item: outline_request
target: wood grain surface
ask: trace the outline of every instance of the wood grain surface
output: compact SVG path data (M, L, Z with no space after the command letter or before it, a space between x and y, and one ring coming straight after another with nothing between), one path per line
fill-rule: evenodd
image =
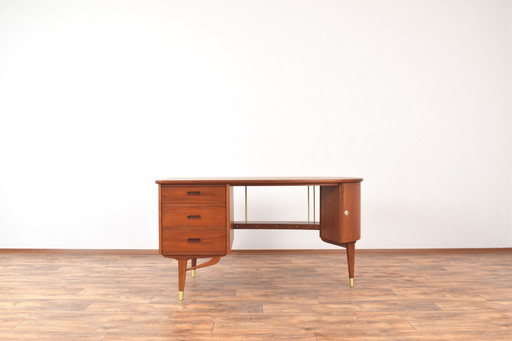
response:
M162 186L161 191L161 203L166 204L185 204L189 203L204 204L226 204L226 191L225 186Z
M362 253L358 255L356 286L350 289L346 282L346 265L340 261L342 254L297 255L290 254L256 255L227 255L216 266L197 270L197 278L187 278L186 301L177 301L177 261L156 255L0 254L0 340L296 340L320 341L335 340L512 340L512 252L497 253L417 254L382 254Z
M226 230L226 205L187 204L189 205L161 205L161 225L163 229L168 228L184 228L197 227L217 229L222 229Z

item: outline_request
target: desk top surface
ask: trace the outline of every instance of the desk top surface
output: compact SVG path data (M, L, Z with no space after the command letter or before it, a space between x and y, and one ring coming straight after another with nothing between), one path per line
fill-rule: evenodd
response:
M238 186L270 186L317 185L335 185L341 183L348 183L361 182L363 178L341 177L248 177L218 178L212 177L214 178L173 178L158 180L155 183L162 185L226 185L226 184Z

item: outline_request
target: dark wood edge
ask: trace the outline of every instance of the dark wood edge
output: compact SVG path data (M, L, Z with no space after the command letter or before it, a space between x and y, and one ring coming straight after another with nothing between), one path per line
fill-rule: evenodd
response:
M28 249L0 248L0 254L101 254L124 255L160 255L159 250L155 249ZM431 248L427 249L356 249L356 254L405 254L465 254L488 253L512 253L512 248ZM236 255L266 254L270 255L287 254L307 255L316 254L346 254L345 249L278 249L246 250L242 249L240 250L231 250L231 254ZM216 255L202 255L203 258L210 258Z
M254 179L246 178L238 178L227 179L221 178L217 179L213 178L207 178L203 179L199 178L200 179L163 179L154 181L158 184L163 185L220 185L243 186L305 186L309 185L324 186L333 186L341 183L358 182L362 182L363 178L284 178L252 178Z

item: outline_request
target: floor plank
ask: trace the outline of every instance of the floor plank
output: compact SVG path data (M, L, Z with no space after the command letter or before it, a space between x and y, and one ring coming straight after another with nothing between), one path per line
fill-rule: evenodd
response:
M225 257L215 266L198 270L196 278L187 277L184 302L177 301L177 262L157 255L31 254L0 253L0 340L84 340L88 341L139 340L293 340L314 341L349 340L511 340L512 334L512 253L505 253L395 254L362 253L356 257L356 285L353 289L348 286L345 258L338 254L300 255L233 255Z

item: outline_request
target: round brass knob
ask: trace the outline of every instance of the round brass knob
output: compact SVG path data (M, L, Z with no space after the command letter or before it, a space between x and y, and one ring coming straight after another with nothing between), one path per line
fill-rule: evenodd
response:
M344 213L344 215L348 216L350 213L348 210L345 210Z

